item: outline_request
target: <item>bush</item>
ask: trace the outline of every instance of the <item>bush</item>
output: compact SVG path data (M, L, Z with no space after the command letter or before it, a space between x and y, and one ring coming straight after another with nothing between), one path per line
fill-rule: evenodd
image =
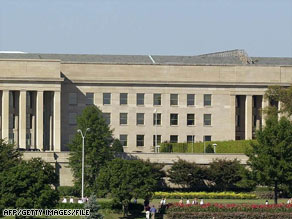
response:
M214 153L214 150L212 145L210 144L208 144L205 150L207 154L208 153Z
M171 199L178 199L182 198L184 199L188 198L189 199L197 198L201 199L255 199L257 198L255 194L249 193L245 193L225 192L178 192L170 192L172 193L166 192L155 192L153 198L156 199L166 198Z
M60 197L69 197L67 196L79 197L80 195L80 191L78 191L75 187L71 186L61 186L56 189L60 192L59 193Z
M233 141L235 140L231 140L229 141L221 141L205 142L205 145L209 144L212 145L215 143L217 144L216 149L216 153L245 153L246 149L250 148L250 142L257 141L255 140L239 140ZM193 144L191 143L173 143L165 142L160 145L160 152L164 152L185 153L193 153L191 152L198 153L204 153L204 142L197 142Z

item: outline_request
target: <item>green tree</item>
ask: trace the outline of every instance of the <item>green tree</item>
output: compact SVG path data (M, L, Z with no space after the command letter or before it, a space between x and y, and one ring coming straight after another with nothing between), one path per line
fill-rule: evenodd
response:
M49 208L55 207L58 202L59 198L58 192L51 186L58 183L58 176L56 175L54 167L51 165L38 158L35 158L28 161L21 161L16 165L6 170L0 172L0 206L7 208L36 208L40 209Z
M22 154L13 147L15 146L11 144L7 144L3 139L0 139L0 173L3 171L13 167L18 164L21 160L21 158Z
M147 198L151 198L159 183L160 179L163 175L158 168L150 163L139 160L129 160L115 159L109 162L108 162L106 167L101 170L98 179L98 184L100 191L101 195L111 194L113 198L123 205L123 209L128 209L128 205L130 201L133 197L146 199Z
M249 158L247 163L252 171L252 175L253 179L259 183L274 188L274 200L276 205L279 191L279 187L291 184L292 178L292 124L287 118L283 117L279 120L275 117L271 117L266 121L266 125L264 129L257 132L257 143L251 143L251 149L248 150L246 154Z
M115 139L113 142L112 146L112 150L115 152L122 153L120 152L124 152L123 147L123 146L120 141L119 139Z
M91 195L88 200L89 201L85 204L84 208L86 209L90 209L90 216L87 216L86 219L102 219L104 218L102 214L100 212L99 214L100 207L97 202L97 197L95 195Z
M89 195L96 192L98 188L96 182L97 177L101 168L105 165L106 161L108 161L114 158L114 154L110 147L113 140L112 136L112 132L102 116L102 112L95 106L87 106L83 111L81 115L77 119L77 128L83 131L83 134L88 127L91 130L87 132L85 140L85 175L84 179L85 190L85 194ZM71 144L69 145L70 149L69 165L73 172L75 183L75 187L80 190L81 184L81 177L82 155L82 139L81 134L77 132Z
M167 173L169 178L170 178L170 182L181 186L185 188L188 188L194 190L200 190L201 188L206 186L204 182L206 178L206 168L198 166L197 164L188 162L184 160L179 159L178 161L173 164L171 168Z
M216 190L226 191L231 190L237 189L237 183L239 183L243 178L243 170L244 168L237 159L231 160L221 159L217 159L210 163L208 171L209 179L210 180L215 183L215 186Z

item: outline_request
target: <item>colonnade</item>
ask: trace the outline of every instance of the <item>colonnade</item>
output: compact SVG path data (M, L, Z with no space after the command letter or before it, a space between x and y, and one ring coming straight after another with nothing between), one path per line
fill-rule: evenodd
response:
M54 151L58 152L61 151L61 96L60 91L44 91L36 90L38 91L18 90L2 90L1 101L1 138L10 141L10 143L14 143L16 147L26 149L38 149L42 151Z

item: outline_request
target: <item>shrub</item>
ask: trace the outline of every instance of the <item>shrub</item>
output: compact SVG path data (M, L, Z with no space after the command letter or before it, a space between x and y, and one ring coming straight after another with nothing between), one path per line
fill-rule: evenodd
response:
M178 199L182 198L184 199L188 198L191 199L195 198L212 199L255 199L257 198L255 194L249 193L245 193L225 192L179 192L155 192L153 198L158 199L160 199L164 197L170 199Z
M71 186L61 186L57 188L59 192L60 197L66 197L70 196L79 197L80 195L80 191L78 191L75 187Z
M207 154L208 153L214 153L214 150L212 145L210 144L208 144L205 150Z

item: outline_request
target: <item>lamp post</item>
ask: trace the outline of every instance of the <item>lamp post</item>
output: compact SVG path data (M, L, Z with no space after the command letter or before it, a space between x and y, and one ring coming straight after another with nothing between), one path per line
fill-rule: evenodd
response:
M84 149L85 139L87 131L90 131L90 128L87 128L84 134L83 133L81 129L78 129L77 132L79 132L81 134L82 138L82 189L81 193L82 203L84 200Z
M215 143L213 144L214 148L214 153L216 153L216 148L217 144Z
M157 154L157 109L154 109L155 117L155 144L154 142L155 146L155 151Z

